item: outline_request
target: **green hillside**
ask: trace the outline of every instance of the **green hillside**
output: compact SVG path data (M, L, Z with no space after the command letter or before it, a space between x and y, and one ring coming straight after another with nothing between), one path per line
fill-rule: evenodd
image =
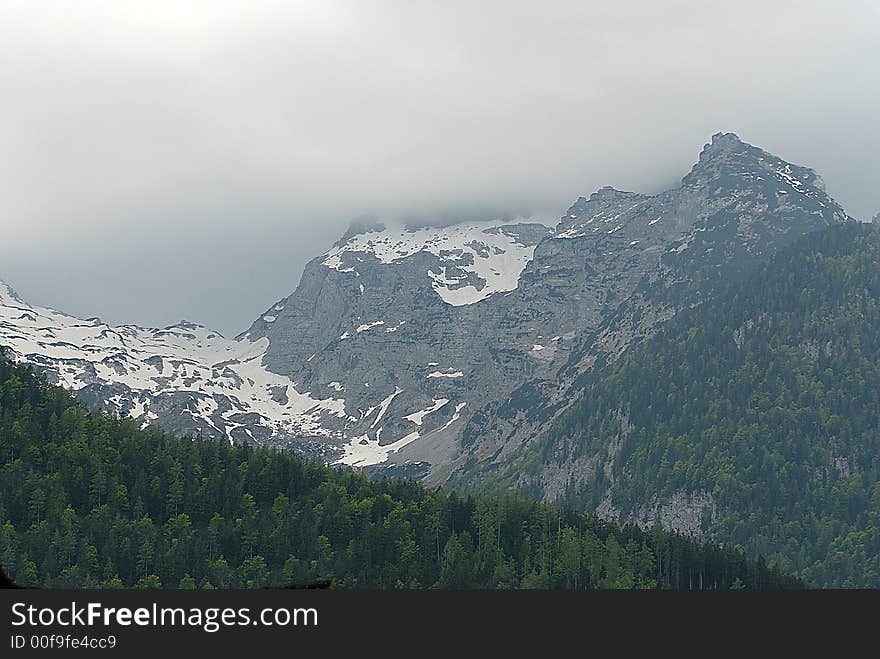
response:
M427 491L410 481L373 482L351 471L337 470L274 451L173 437L156 430L139 430L133 422L86 411L63 390L48 386L37 373L0 361L0 564L19 585L50 587L249 587L330 583L336 587L563 588L661 588L800 587L802 583L732 551L693 542L657 529L646 534L633 527L621 529L585 515L558 512L549 506L509 496L460 498L454 494Z
M825 230L806 238L715 301L679 314L655 338L628 354L586 386L584 397L558 419L550 432L532 447L515 476L533 496L542 496L541 476L550 468L592 456L609 470L597 469L593 477L572 484L563 502L582 510L592 510L604 499L626 519L639 516L651 502L668 500L680 491L712 499L716 511L705 510L703 529L708 537L744 548L749 556L764 555L768 561L819 586L880 586L880 227L865 225L848 225Z

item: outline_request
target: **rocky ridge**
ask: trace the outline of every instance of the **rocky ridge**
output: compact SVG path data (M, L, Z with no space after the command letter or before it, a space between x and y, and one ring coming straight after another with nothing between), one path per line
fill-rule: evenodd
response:
M331 249L308 264L295 291L262 314L244 334L233 340L189 323L159 330L127 326L115 328L26 304L9 292L0 296L0 343L15 360L39 365L88 403L182 432L279 445L383 473L426 477L429 482L472 482L513 468L512 458L578 396L582 381L683 308L703 301L803 234L851 219L825 192L823 182L812 170L788 163L727 133L714 135L678 188L650 196L606 187L576 201L555 227L504 220L439 227L410 227L379 223L353 226Z

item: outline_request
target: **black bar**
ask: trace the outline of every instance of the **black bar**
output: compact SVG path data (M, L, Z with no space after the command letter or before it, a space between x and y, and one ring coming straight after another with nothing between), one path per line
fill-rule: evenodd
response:
M0 656L12 656L32 650L31 645L71 643L71 639L115 637L115 646L101 652L126 656L147 652L176 651L243 653L330 648L360 652L407 650L407 656L421 655L429 649L472 647L470 639L489 645L576 642L588 647L597 639L611 639L622 648L640 644L660 650L673 637L682 641L698 633L716 633L720 648L745 640L736 634L821 640L839 624L841 644L858 637L859 632L873 634L880 593L865 591L720 592L530 591L345 591L299 590L205 591L153 591L135 590L79 591L1 590L0 605L3 628ZM68 623L68 610L79 611L84 623L89 603L100 603L99 615L110 609L143 609L145 626L120 624L112 611L107 626L101 616L90 625L13 625L27 615L27 607L65 609L60 621ZM205 623L209 617L219 623L222 608L238 612L248 608L248 617L257 618L269 608L268 625L258 623L213 626ZM179 615L162 627L155 622L163 607L199 613L201 624L178 625ZM278 609L315 611L298 617L299 623L283 625L273 618ZM41 640L55 635L56 641Z

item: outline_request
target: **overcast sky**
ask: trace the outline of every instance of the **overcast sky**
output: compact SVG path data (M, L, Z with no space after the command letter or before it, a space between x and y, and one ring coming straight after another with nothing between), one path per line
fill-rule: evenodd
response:
M526 215L553 222L577 197L606 184L650 193L674 186L714 131L731 131L777 155L820 171L830 192L856 217L868 218L880 209L880 4L876 0L798 1L519 1L149 0L4 0L0 5L0 276L32 301L114 322L166 325L185 317L234 336L271 303L293 291L306 261L328 248L355 216L417 217L427 221Z

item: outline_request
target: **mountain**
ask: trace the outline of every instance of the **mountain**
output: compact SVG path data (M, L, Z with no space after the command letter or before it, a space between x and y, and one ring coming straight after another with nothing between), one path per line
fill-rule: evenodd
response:
M0 345L13 360L43 367L52 381L77 391L80 398L94 407L114 411L176 432L241 441L282 444L350 464L373 464L428 430L447 428L459 419L466 402L457 399L464 374L448 365L475 361L469 352L483 347L470 306L513 289L537 242L551 230L542 225L499 223L459 224L442 229L355 227L338 244L307 266L297 293L273 306L243 335L233 340L189 322L158 330L133 326L111 327L96 319L84 320L25 303L7 285L0 285ZM456 313L462 308L472 319L456 328Z
M711 298L727 283L746 276L780 249L811 231L852 220L825 192L821 179L810 169L790 164L727 133L714 136L679 187L653 196L604 188L575 202L555 228L506 220L435 227L413 227L379 223L355 225L327 252L307 264L297 289L264 313L235 341L189 323L161 330L110 326L27 305L8 291L0 296L0 343L13 360L46 368L52 380L76 390L82 401L178 432L282 446L386 475L416 475L432 485L464 477L479 464L500 467L582 395L582 379L644 340L680 311Z
M745 548L748 555L759 555L818 586L880 588L880 227L855 223L832 227L805 237L714 300L681 312L651 338L584 382L582 397L557 416L545 432L510 456L504 465L487 461L476 466L463 480L483 488L509 487L623 523L654 524Z
M267 340L227 340L218 333L185 321L159 330L128 325L112 327L95 318L84 320L24 302L9 286L0 282L0 347L13 360L41 367L52 382L77 392L80 399L94 407L138 419L143 426L155 422L172 431L196 436L225 437L231 441L276 442L290 436L327 436L321 418L328 416L345 416L344 401L329 396L321 401L296 391L294 384L286 377L270 372L263 364Z
M319 397L344 396L349 419L336 427L344 437L340 458L344 464L365 465L382 462L389 453L428 436L431 450L442 451L444 435L452 437L470 410L487 399L495 382L514 382L539 364L525 356L532 345L519 335L518 325L502 325L511 292L515 291L539 244L551 230L538 224L465 223L442 228L420 228L378 225L352 228L330 251L307 264L297 290L262 316L245 335L251 340L266 339L269 345L264 364L271 370L288 376ZM518 350L518 359L493 359L493 353Z
M804 583L730 549L699 543L656 529L649 534L632 527L622 529L589 516L556 511L551 506L509 496L460 498L403 481L372 482L360 474L303 461L289 453L215 441L178 439L153 428L140 431L135 421L87 411L63 389L48 386L41 375L0 358L0 482L4 483L0 512L0 565L19 585L64 588L101 587L181 588L293 586L327 583L340 588L740 588L800 588Z
M810 169L792 165L729 134L715 134L679 187L651 197L605 189L575 203L554 234L569 241L570 261L586 260L590 272L571 276L568 281L584 286L580 291L567 290L563 299L583 307L584 296L592 295L593 316L578 318L580 327L567 353L548 377L537 377L521 382L507 397L500 397L473 415L462 432L462 451L455 468L460 476L479 466L481 472L488 465L504 465L507 455L546 431L557 416L582 395L582 380L642 341L678 312L713 298L730 283L742 279L781 248L818 229L854 221L824 191L822 180ZM570 474L559 474L558 488L565 488ZM535 293L532 304L539 304L540 291Z

